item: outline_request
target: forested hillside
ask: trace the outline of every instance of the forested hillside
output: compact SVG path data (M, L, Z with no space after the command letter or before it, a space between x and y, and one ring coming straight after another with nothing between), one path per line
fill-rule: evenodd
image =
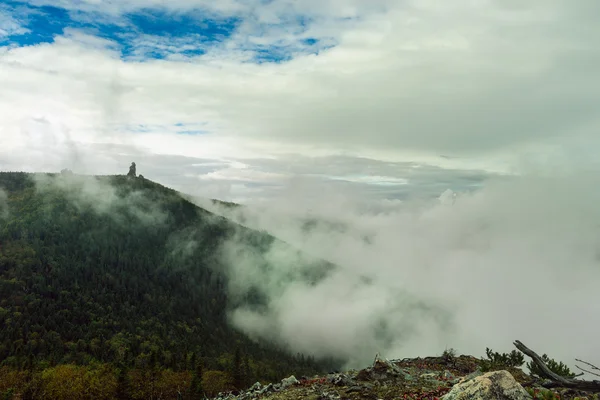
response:
M98 177L61 174L0 173L0 393L18 393L35 398L188 398L224 389L241 388L257 380L277 380L289 374L312 374L332 366L301 355L291 356L269 344L253 342L227 324L227 310L231 303L227 296L227 279L218 253L222 243L235 237L260 254L276 239L267 234L248 230L197 207L173 191L141 177L111 176ZM257 296L242 296L234 300L261 302ZM310 266L317 274L327 264Z

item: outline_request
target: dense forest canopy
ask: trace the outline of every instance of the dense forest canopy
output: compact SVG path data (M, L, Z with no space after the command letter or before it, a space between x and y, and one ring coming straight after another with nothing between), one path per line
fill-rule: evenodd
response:
M333 361L317 361L299 354L293 355L272 345L253 341L231 327L227 321L227 311L234 303L247 302L260 308L260 294L250 292L228 297L226 267L219 255L223 243L234 238L260 255L277 239L267 234L249 230L194 205L172 190L146 179L127 176L83 176L64 172L56 174L0 173L0 366L0 372L20 382L34 381L35 371L46 373L30 390L46 391L54 376L75 374L73 367L85 375L97 370L113 378L102 381L114 383L112 390L141 374L156 371L155 382L165 379L185 387L189 396L204 383L218 387L240 388L258 380L276 380L292 373L309 375L335 366ZM307 279L317 279L329 266L325 263L309 266ZM158 383L138 388L137 396L144 390L157 390ZM137 398L133 392L124 398ZM14 378L23 371L29 374Z

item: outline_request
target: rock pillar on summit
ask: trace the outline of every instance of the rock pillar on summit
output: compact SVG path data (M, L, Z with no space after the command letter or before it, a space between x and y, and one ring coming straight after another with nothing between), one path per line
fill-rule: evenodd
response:
M132 162L131 167L130 165L129 171L127 175L127 176L132 177L136 177L136 166L135 162Z

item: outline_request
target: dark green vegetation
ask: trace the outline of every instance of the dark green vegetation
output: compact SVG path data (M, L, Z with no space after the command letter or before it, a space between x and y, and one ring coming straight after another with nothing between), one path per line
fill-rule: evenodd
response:
M53 174L0 173L0 367L0 381L22 382L0 390L25 390L12 386L32 382L29 392L37 391L37 398L65 398L51 391L63 388L60 382L78 382L89 391L93 381L101 381L108 398L155 398L159 386L178 384L178 391L187 398L204 391L247 386L257 380L274 381L291 374L310 375L336 366L299 355L291 356L270 344L253 342L227 324L227 310L231 305L251 301L260 307L260 295L243 293L230 300L227 295L227 275L219 253L225 240L236 240L259 255L277 240L268 234L249 230L197 207L172 190L145 179L120 176L101 177ZM315 279L327 272L328 264L316 263L306 270L306 279ZM161 398L177 392L172 386ZM95 392L90 398L102 398Z
M505 368L519 368L525 363L525 359L523 354L517 350L513 350L509 353L502 353L496 352L489 348L486 348L486 353L487 359L482 359L480 366L483 371L490 371L497 370Z
M480 363L480 368L484 371L519 368L526 362L523 354L517 350L513 350L509 353L502 353L496 352L486 347L486 353L487 359L482 359ZM540 357L545 365L553 372L566 378L572 378L576 376L576 374L572 372L568 366L561 361L558 362L544 354ZM538 365L531 361L526 364L532 377L543 379L545 377Z
M553 372L557 374L566 378L575 378L576 374L570 370L570 368L565 364L562 361L558 362L552 359L545 354L542 354L541 358L549 369ZM531 361L527 363L527 367L529 368L531 375L540 378L544 376L539 367Z

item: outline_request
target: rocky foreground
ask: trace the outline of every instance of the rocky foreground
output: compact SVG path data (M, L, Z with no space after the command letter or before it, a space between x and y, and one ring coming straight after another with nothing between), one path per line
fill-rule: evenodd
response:
M298 379L292 376L276 384L262 385L258 382L246 391L236 394L220 394L219 400L242 400L259 399L270 400L299 399L322 400L364 399L381 400L395 399L418 400L490 400L494 399L523 400L541 399L546 400L571 399L584 400L598 400L597 394L576 391L571 389L555 388L551 390L542 388L541 383L517 368L510 368L482 373L479 359L470 356L450 357L434 357L386 361L377 357L372 366L361 370L353 370L343 373L333 373L326 376L309 378L305 377Z

